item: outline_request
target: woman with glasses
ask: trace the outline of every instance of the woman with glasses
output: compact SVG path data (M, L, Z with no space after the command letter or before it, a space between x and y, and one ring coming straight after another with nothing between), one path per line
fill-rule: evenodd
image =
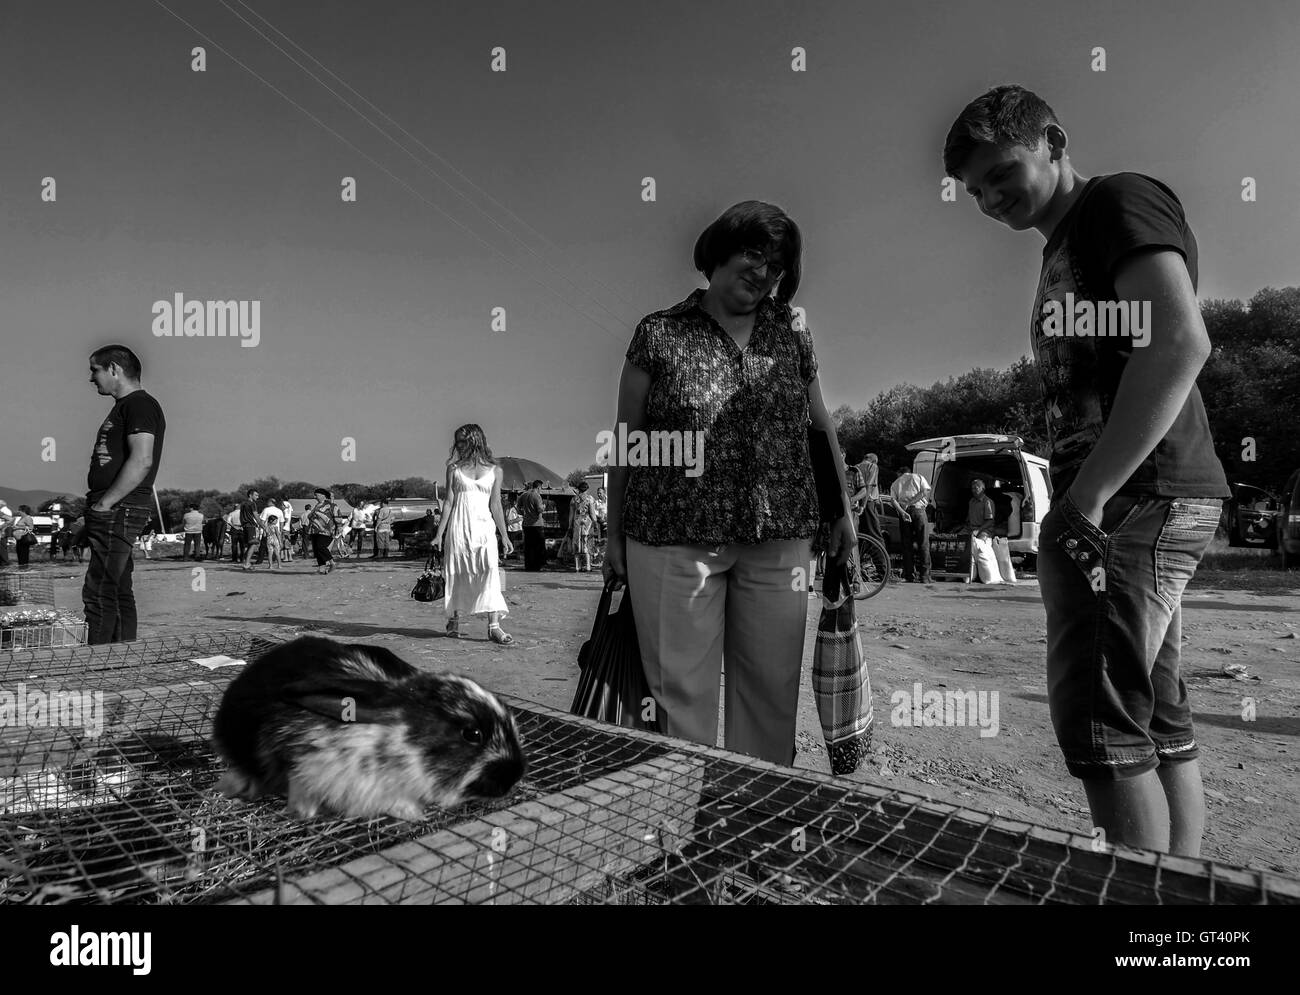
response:
M611 458L605 578L626 580L646 673L662 732L710 745L716 745L720 672L726 667L725 747L784 765L794 763L795 726L809 589L810 541L820 519L808 444L808 422L828 432L843 493L845 485L833 424L822 400L811 337L790 309L801 273L801 236L797 225L776 206L750 200L731 207L698 237L693 263L709 282L680 303L642 318L629 345L619 387L618 418L628 438L681 438L682 465L652 465L616 466ZM856 539L847 514L832 526L831 556L842 562ZM687 440L704 440L702 450L685 459Z

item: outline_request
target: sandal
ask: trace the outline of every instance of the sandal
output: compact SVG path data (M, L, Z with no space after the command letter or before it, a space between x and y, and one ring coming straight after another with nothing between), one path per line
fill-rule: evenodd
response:
M459 638L459 620L456 616L447 620L445 631L446 638Z
M500 625L489 625L489 640L500 645L511 645L514 641L513 636L504 632Z

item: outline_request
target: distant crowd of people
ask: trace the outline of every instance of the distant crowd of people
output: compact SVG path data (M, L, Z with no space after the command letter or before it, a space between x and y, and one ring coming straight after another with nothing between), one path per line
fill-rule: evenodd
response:
M25 504L19 505L16 513L0 500L0 569L10 567L8 548L9 541L14 541L16 565L20 569L29 569L31 554L38 544L37 526L32 508ZM48 556L50 560L74 556L77 562L83 562L83 551L89 547L84 534L85 516L76 517L53 513L53 517L60 525L52 532L48 546Z
M182 519L182 558L196 560L224 558L228 540L230 561L246 569L266 563L271 570L293 560L295 554L315 557L318 574L332 571L336 553L363 556L367 536L371 541L370 559L388 559L393 547L396 518L388 498L378 498L376 507L369 514L358 507L340 508L329 488L319 488L297 517L288 497L262 497L256 489L248 491L242 501L215 517L207 518L195 505L187 507ZM410 531L431 539L437 529L442 512L437 508L428 508L420 527Z

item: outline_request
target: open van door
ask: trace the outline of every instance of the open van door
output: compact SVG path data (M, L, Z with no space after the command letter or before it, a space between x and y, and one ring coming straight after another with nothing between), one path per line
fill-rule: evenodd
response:
M1276 549L1278 538L1276 520L1281 513L1282 503L1278 496L1252 485L1236 483L1229 485L1233 496L1224 503L1222 524L1226 527L1230 546L1239 547Z
M929 480L935 496L937 530L944 533L956 530L965 519L970 479L982 479L997 511L997 534L1007 537L1012 554L1032 558L1038 553L1039 527L1048 507L1051 491L1048 461L1025 450L1022 437L997 434L969 434L920 440L907 445L906 449L914 454L913 471Z
M1024 444L1022 437L985 434L971 434L927 439L907 444L905 448L910 452L915 453L913 471L922 475L934 485L933 474L937 466L966 455L991 455L1009 452L1020 452Z

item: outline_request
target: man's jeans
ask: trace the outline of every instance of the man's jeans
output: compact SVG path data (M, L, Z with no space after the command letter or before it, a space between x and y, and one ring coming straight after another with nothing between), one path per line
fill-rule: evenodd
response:
M83 599L89 644L135 641L137 631L137 615L132 583L134 541L150 520L150 507L119 504L108 512L97 512L87 507L85 514L85 537L90 549L90 560L83 588Z
M1187 691L1180 675L1181 597L1214 535L1220 517L1220 499L1117 495L1105 504L1100 528L1087 519L1066 495L1059 495L1041 524L1038 560L1040 591L1046 611L1048 701L1055 732L1071 775L1085 779L1124 779L1165 765L1194 760L1198 755Z
M930 526L924 505L913 505L900 519L900 526L903 549L903 573L905 580L910 581L914 578L914 559L919 556L920 581L927 584L930 580L931 566L931 557L929 544Z
M202 537L201 533L194 533L184 532L182 559L187 559L190 555L191 544L193 547L195 559L198 559L202 551Z
M524 548L525 570L530 571L539 571L543 569L546 561L546 550L543 526L525 526L524 531Z

